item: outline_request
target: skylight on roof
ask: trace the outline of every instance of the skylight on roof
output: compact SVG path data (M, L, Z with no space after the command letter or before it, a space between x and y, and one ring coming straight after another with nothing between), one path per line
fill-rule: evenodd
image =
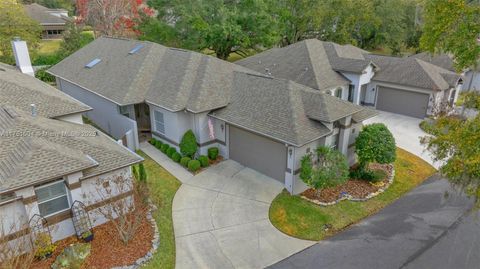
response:
M142 44L137 44L133 49L129 51L130 56L131 55L136 53L145 46Z
M93 60L86 65L84 66L87 68L91 68L93 67L100 62L101 62L101 59L97 58Z

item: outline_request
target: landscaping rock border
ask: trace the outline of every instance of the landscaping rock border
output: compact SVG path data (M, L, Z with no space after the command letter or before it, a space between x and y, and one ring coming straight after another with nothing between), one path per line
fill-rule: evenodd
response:
M332 202L325 203L314 199L311 199L305 196L301 195L300 197L306 200L321 206L329 206L334 205L344 200L348 200L358 202L363 202L377 196L382 193L387 189L388 189L393 182L395 175L395 169L392 164L392 172L388 180L387 184L386 184L381 188L377 191L373 193L371 193L364 198L355 198L348 194Z
M135 269L139 268L150 260L151 260L154 254L158 248L160 243L159 232L157 224L154 218L153 217L153 212L157 210L157 208L149 198L148 204L149 202L149 209L147 215L147 219L151 224L152 228L154 229L153 238L151 241L152 245L151 249L146 253L146 255L136 260L134 264L130 265L115 267L111 268L114 269Z

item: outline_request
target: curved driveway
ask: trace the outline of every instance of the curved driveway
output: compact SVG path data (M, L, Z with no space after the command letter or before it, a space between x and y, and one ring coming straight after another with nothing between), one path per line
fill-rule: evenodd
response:
M296 239L283 234L273 227L268 218L268 213L271 202L283 188L282 184L251 169L246 168L234 161L227 160L209 168L195 176L183 179L183 184L177 192L173 202L173 218L176 241L176 268L206 268L210 269L219 268L264 268L314 244L314 242Z

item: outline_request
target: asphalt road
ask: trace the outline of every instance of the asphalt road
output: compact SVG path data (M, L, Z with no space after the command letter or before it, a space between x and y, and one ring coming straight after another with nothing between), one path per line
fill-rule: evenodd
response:
M427 268L443 269L480 268L480 214L476 211L472 211L473 202L462 193L452 189L447 181L436 175L412 191L378 213L353 226L349 229L327 240L322 241L270 267L270 268L336 268L342 269L353 268Z

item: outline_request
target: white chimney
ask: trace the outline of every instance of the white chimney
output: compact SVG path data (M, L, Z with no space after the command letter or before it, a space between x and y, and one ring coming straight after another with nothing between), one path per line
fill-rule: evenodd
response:
M18 67L22 73L34 76L34 70L33 70L29 54L27 45L25 41L21 41L19 37L15 37L13 41L11 42L16 62L17 69Z
M31 106L31 115L32 117L36 117L37 116L37 112L36 105L34 104L29 105Z

